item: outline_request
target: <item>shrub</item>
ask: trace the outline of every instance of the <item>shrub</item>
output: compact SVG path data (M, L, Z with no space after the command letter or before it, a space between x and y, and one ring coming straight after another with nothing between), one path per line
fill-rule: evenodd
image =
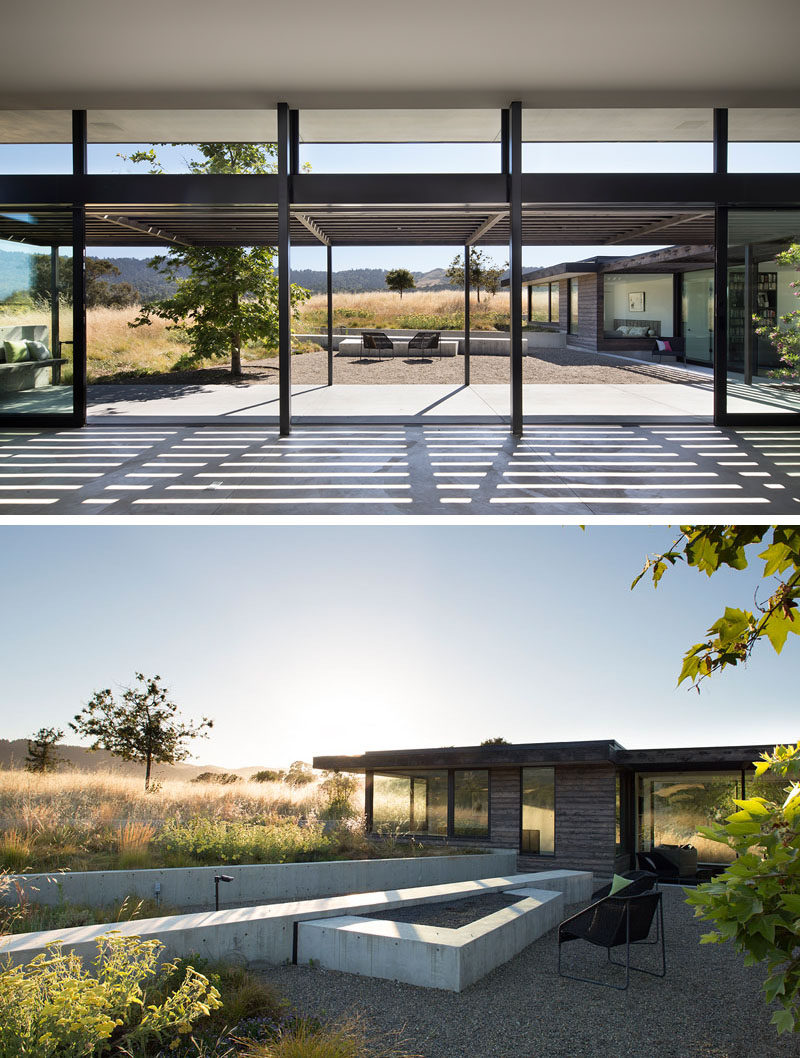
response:
M270 782L283 782L286 778L286 772L275 769L263 769L256 772L251 776L251 780L259 783Z
M241 777L235 773L206 771L199 774L190 781L197 783L214 783L222 785L228 785L242 781Z
M175 964L166 964L158 970L158 959L163 947L159 942L111 934L98 940L98 955L93 961L94 972L88 971L74 952L65 952L61 944L52 944L28 964L0 972L0 1058L76 1058L104 1050L111 1044L139 1054L148 1043L171 1044L190 1032L194 1023L220 1006L219 993L202 974L187 966L176 988L156 1003L159 981L174 974Z
M270 863L295 862L313 858L328 847L329 842L322 834L319 826L301 826L294 821L263 825L225 822L204 818L197 818L184 822L177 820L168 821L154 842L170 862L184 863L188 861L211 865L226 863Z
M296 761L292 763L285 776L285 782L291 785L304 785L313 782L314 778L313 771L310 765L302 761Z
M31 855L31 842L18 829L10 829L0 836L0 868L9 870L13 872L20 872L24 870L30 865Z
M325 1024L314 1018L291 1017L280 1026L274 1040L249 1044L242 1053L242 1058L420 1058L409 1054L395 1042L390 1040L379 1044L369 1040L358 1018L350 1018L336 1024Z
M359 818L361 813L354 803L353 799L359 788L358 780L353 775L337 772L329 772L320 786L320 790L323 800L320 815L321 819L340 821Z
M152 824L133 821L129 821L122 826L119 831L119 869L136 869L150 866L150 844L155 833L155 828Z

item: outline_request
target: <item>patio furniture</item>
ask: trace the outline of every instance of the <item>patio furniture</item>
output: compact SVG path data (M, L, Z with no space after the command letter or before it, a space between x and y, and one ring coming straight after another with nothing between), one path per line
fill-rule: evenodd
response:
M661 363L666 356L675 356L676 361L683 361L685 364L685 338L674 336L668 337L657 338L654 342L651 354L653 360L659 359Z
M651 891L627 897L617 896L604 898L562 922L558 929L558 976L621 990L628 990L631 970L663 978L666 973L662 896L661 891ZM563 972L561 964L562 945L574 940L583 940L593 945L606 948L608 961L617 966L625 966L625 985L618 985L593 978L579 976ZM661 944L661 970L657 971L631 965L630 954L632 945L654 942L648 940L655 917ZM625 946L625 963L612 959L611 948Z
M687 882L696 882L698 874L698 863L697 850L691 845L682 846L661 844L653 847L650 851L637 853L637 865L641 870L653 871L657 874L659 881L678 883Z
M434 352L438 353L440 336L439 332L419 331L409 340L408 347L408 355L417 359L424 359L427 352Z
M630 879L631 885L620 891L620 896L630 896L649 891L658 887L658 878L657 873L647 870L632 870L621 874L623 878ZM592 897L593 902L609 896L612 883L608 883L593 892Z
M362 356L370 352L374 352L378 356L382 356L383 350L393 350L394 346L390 338L382 331L363 331L361 334L361 350Z

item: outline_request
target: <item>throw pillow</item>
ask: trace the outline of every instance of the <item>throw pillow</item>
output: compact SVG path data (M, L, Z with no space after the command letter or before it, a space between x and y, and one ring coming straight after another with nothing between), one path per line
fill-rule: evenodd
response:
M45 344L39 341L34 341L28 340L26 343L31 361L43 361L52 359L51 353Z
M627 326L621 326L618 328L618 332L620 335L627 336L629 333L630 328Z
M609 892L609 896L612 896L624 889L628 887L632 884L632 880L616 874L614 874L612 880L611 888Z
M3 344L5 349L6 359L7 363L13 363L25 361L29 359L28 347L26 341L19 341L5 340Z
M667 340L666 339L663 343L664 351L668 352L672 352L672 350L671 343Z
M657 351L661 352L665 352L667 343L661 340L656 340Z

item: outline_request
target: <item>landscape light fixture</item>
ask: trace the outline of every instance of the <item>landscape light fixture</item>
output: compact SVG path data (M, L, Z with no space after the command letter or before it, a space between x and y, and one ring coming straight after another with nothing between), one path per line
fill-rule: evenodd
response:
M219 886L220 882L225 882L227 883L235 881L232 876L222 874L214 876L215 890L215 910L219 912Z

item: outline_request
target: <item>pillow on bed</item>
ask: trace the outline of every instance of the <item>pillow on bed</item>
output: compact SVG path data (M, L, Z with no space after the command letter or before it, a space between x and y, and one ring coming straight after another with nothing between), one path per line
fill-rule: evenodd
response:
M39 341L27 340L26 343L30 359L34 361L43 361L52 359L52 354L45 344Z
M22 341L5 340L3 343L5 352L5 356L6 362L11 363L22 362L28 360L29 356L27 344L24 340Z
M617 328L617 332L621 335L628 336L631 327L623 325Z

